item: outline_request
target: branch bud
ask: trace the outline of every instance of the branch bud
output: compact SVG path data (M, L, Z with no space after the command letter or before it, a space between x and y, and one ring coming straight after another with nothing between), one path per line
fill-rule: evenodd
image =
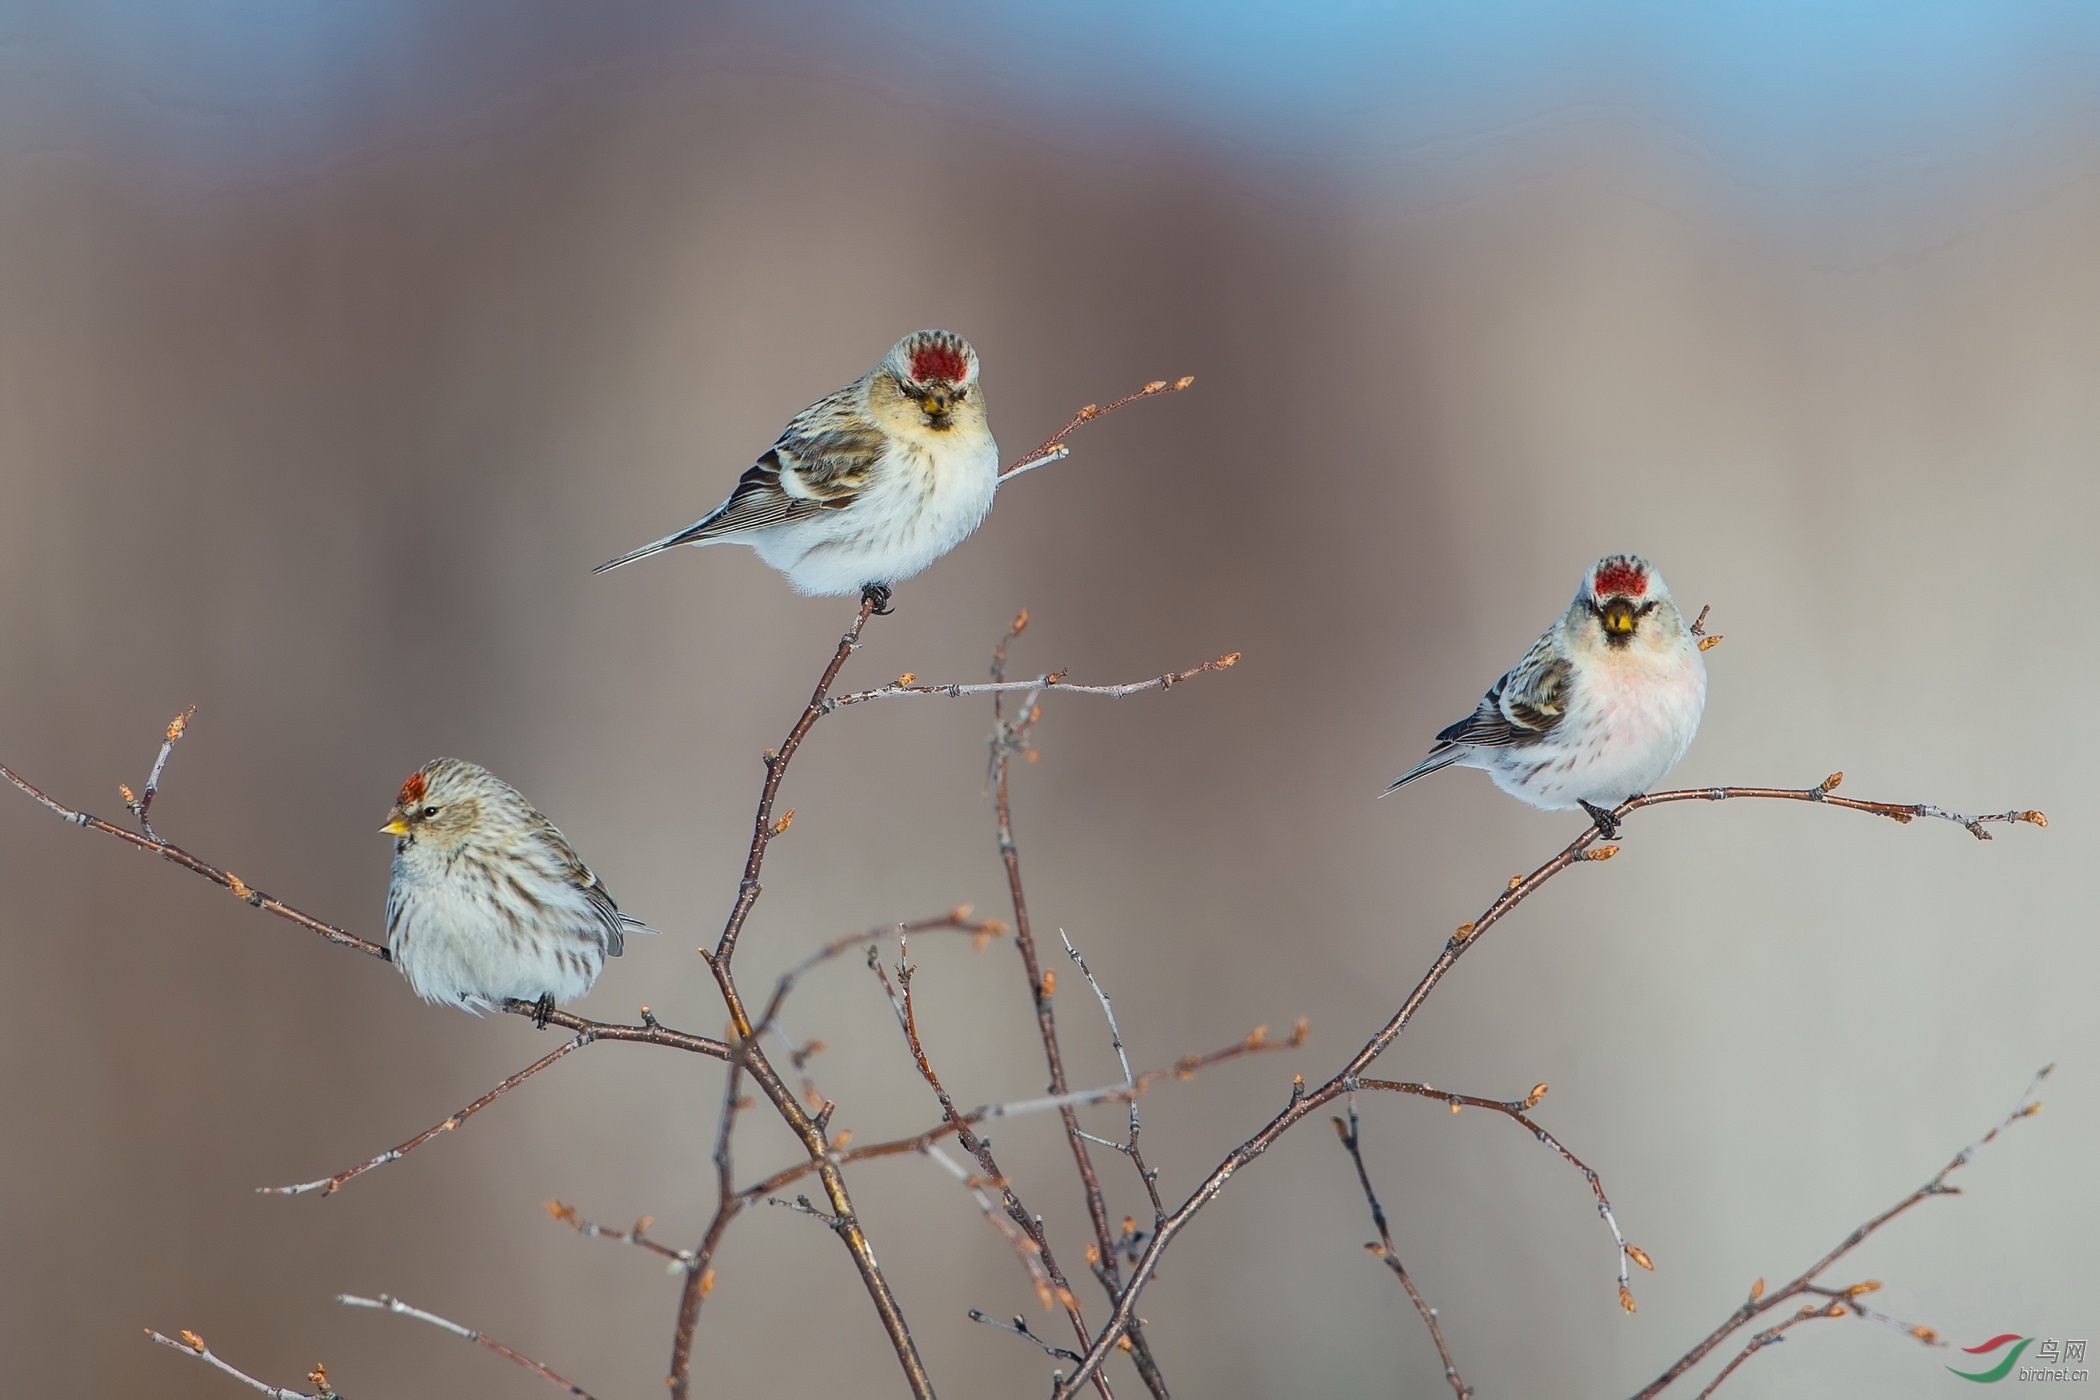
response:
M1309 1019L1301 1017L1294 1022L1293 1028L1289 1044L1294 1047L1303 1045L1309 1036Z
M1831 773L1819 786L1819 790L1827 794L1837 789L1841 784L1844 778L1843 771Z
M1048 997L1054 994L1056 985L1056 974L1054 969L1046 969L1042 975L1041 989L1040 996Z
M795 815L795 809L789 808L785 814L772 824L770 831L771 836L778 836L786 832L791 825Z
M716 1282L716 1271L714 1267L709 1267L701 1276L698 1290L702 1299L706 1298L711 1292Z
M1646 1252L1637 1246L1628 1243L1626 1250L1633 1261L1646 1271L1653 1272L1655 1267Z
M1195 376L1191 375L1187 375L1182 377L1176 381L1172 387L1177 391L1185 389L1191 386L1195 381Z
M1542 1082L1534 1086L1524 1103L1524 1107L1528 1108L1535 1107L1547 1094L1549 1087L1547 1083Z
M1475 934L1476 926L1472 921L1461 925L1456 929L1453 935L1453 941L1459 943L1465 943Z
M192 1331L182 1330L179 1334L181 1340L195 1352L201 1355L207 1350L206 1345L201 1337Z
M1721 643L1724 639L1723 634L1714 634L1700 638L1698 649L1703 652L1711 649Z
M1149 395L1164 392L1167 388L1167 380L1156 380L1147 383L1143 388L1142 392Z
M2017 819L2044 828L2048 827L2048 821L2044 813L2038 810L2028 810L2018 813Z
M1605 861L1614 857L1619 852L1620 847L1616 845L1604 845L1585 852L1583 858L1592 861Z
M1928 1326L1920 1325L1910 1328L1910 1335L1917 1339L1930 1344L1937 1342L1938 1336L1935 1330Z
M1016 616L1009 628L1010 635L1017 636L1026 630L1030 616L1029 610L1024 608Z
M1766 1281L1761 1277L1754 1281L1749 1292L1749 1299L1754 1302L1763 1296L1766 1286Z
M914 683L917 679L916 673L904 672L897 677L893 685L899 687L905 687Z
M1629 1289L1622 1283L1618 1289L1618 1300L1623 1310L1630 1314L1637 1311L1635 1300Z

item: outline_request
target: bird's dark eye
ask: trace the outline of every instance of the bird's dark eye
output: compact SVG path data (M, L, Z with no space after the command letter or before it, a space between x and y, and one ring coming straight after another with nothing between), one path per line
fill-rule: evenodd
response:
M422 816L426 818L436 817L440 809L435 806L426 806L422 811Z

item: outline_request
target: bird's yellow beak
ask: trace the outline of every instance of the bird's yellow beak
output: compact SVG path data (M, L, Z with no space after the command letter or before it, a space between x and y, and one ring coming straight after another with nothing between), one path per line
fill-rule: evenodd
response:
M380 833L395 836L406 836L409 832L409 828L406 822L399 818L395 818L379 829Z
M1636 608L1624 598L1613 598L1605 604L1601 612L1601 620L1608 635L1625 636L1633 631L1637 618Z

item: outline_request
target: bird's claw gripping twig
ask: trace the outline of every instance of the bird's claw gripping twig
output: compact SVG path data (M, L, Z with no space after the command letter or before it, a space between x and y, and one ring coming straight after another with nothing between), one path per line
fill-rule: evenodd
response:
M890 615L894 610L891 605L892 587L886 584L867 584L862 591L863 602L872 603L872 614L878 616Z
M551 991L542 995L536 1002L532 1018L535 1029L545 1030L555 1009L555 1001Z
M1620 823L1612 811L1582 799L1580 804L1596 825L1601 839L1608 841L1616 839Z

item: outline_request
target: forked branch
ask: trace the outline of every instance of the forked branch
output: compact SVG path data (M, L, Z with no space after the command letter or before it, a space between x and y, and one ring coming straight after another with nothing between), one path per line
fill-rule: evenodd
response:
M1494 925L1553 878L1576 865L1609 859L1621 849L1616 845L1594 846L1601 833L1593 823L1563 850L1527 876L1514 877L1475 920L1459 926L1398 1010L1329 1081L1310 1091L1294 1091L1286 1107L1221 1161L1188 1198L1162 1221L1135 1264L1118 1297L1116 1307L1091 1344L1083 1361L1055 1392L1055 1400L1070 1400L1135 1321L1137 1300L1166 1248L1202 1208L1215 1199L1238 1171L1260 1157L1277 1140L1316 1109L1355 1088L1366 1070L1405 1030L1432 992L1458 961ZM1634 811L1675 802L1744 799L1792 800L1859 811L1907 822L1918 817L1935 817L1956 822L1981 839L1988 839L1985 822L2017 822L2046 826L2046 818L2038 811L2018 810L1987 817L1965 817L1930 804L1898 804L1840 799L1831 795L1843 776L1836 773L1815 787L1801 790L1746 787L1691 789L1645 795L1621 804L1612 814L1615 826Z
M1780 1325L1761 1331L1700 1395L1708 1395L1741 1364L1799 1322L1818 1317L1856 1316L1901 1330L1929 1345L1940 1344L1936 1331L1926 1326L1901 1323L1867 1307L1857 1299L1880 1288L1879 1282L1870 1281L1839 1289L1817 1284L1819 1276L1888 1223L1928 1198L1959 1193L1961 1188L1947 1185L1948 1178L2014 1123L2038 1113L2042 1105L2034 1095L2055 1066L2051 1064L2037 1072L2010 1113L1976 1141L1963 1148L1927 1182L1849 1233L1839 1244L1778 1290L1767 1292L1762 1278L1754 1284L1745 1301L1709 1334L1636 1395L1633 1400L1651 1400L1745 1325L1803 1294L1829 1301L1803 1308Z

